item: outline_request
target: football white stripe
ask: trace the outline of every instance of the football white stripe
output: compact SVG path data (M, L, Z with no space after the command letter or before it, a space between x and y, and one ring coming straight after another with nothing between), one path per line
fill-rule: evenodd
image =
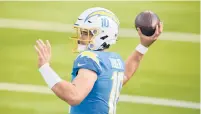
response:
M0 18L0 28L7 28L24 29L37 30L46 31L63 32L74 32L73 25L69 24L58 23L54 22L44 22L28 20L18 20L14 19ZM200 34L188 33L169 32L163 32L160 37L159 40L167 40L176 41L193 42L200 42ZM121 37L132 38L138 38L138 37L137 33L135 29L121 28L119 32L119 36Z
M138 96L124 95L120 95L120 97L119 101L122 102L134 103L145 104L159 105L164 106L178 107L183 108L200 109L200 103L193 102L187 101L176 100L168 99L155 98L151 97L143 96ZM10 83L6 83L2 82L1 84L0 82L0 91L6 91L23 92L37 93L44 94L53 94L49 88L45 86L34 85L28 84L22 84Z

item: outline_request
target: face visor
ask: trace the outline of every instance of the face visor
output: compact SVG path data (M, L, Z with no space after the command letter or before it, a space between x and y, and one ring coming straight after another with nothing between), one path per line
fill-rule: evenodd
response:
M75 31L75 35L72 37L69 38L73 41L74 48L71 50L74 52L80 52L86 50L93 49L94 44L93 42L95 37L98 33L98 30L96 29L89 29L83 28L76 26L74 26Z

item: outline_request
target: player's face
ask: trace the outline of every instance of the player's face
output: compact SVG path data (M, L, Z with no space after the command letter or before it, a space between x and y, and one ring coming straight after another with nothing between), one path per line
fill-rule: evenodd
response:
M73 39L71 40L76 41L72 43L75 44L75 49L74 47L72 51L75 52L79 52L87 49L87 46L92 43L92 39L94 38L94 35L91 33L92 29L91 30L87 29L85 29L78 27L74 27L76 31L76 35L75 33L74 37L70 37L70 39ZM94 31L97 31L95 30L92 31L95 33Z
M85 29L80 29L80 39L78 40L78 44L84 45L88 45L90 42L93 36L93 35L89 30Z

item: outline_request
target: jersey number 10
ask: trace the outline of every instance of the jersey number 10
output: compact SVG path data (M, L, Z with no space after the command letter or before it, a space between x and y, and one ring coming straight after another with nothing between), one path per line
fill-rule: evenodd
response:
M109 110L109 114L111 113L115 113L114 112L116 109L116 104L118 101L118 97L119 99L120 92L122 88L124 75L124 72L119 72L115 71L114 73L113 71L112 82L113 80L112 89L110 94L109 105L110 109Z

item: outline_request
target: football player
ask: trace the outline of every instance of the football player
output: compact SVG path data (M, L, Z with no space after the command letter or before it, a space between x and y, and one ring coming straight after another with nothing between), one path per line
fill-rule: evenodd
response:
M42 40L37 40L35 48L37 52L38 56L38 64L39 70L42 76L49 87L57 96L66 102L70 105L70 114L116 114L116 107L122 86L132 77L138 67L143 56L147 51L149 46L156 40L162 31L162 24L156 27L155 35L148 37L143 35L139 28L138 31L141 43L138 45L125 62L122 59L118 53L112 52L108 52L107 49L112 45L116 43L118 37L119 27L119 21L115 14L104 8L96 7L85 10L78 18L74 26L76 30L78 36L70 38L76 42L76 48L73 49L73 52L79 52L79 54L75 60L73 65L72 72L72 78L71 82L66 81L61 79L59 75L51 68L49 63L51 58L51 46L48 40L45 44Z

